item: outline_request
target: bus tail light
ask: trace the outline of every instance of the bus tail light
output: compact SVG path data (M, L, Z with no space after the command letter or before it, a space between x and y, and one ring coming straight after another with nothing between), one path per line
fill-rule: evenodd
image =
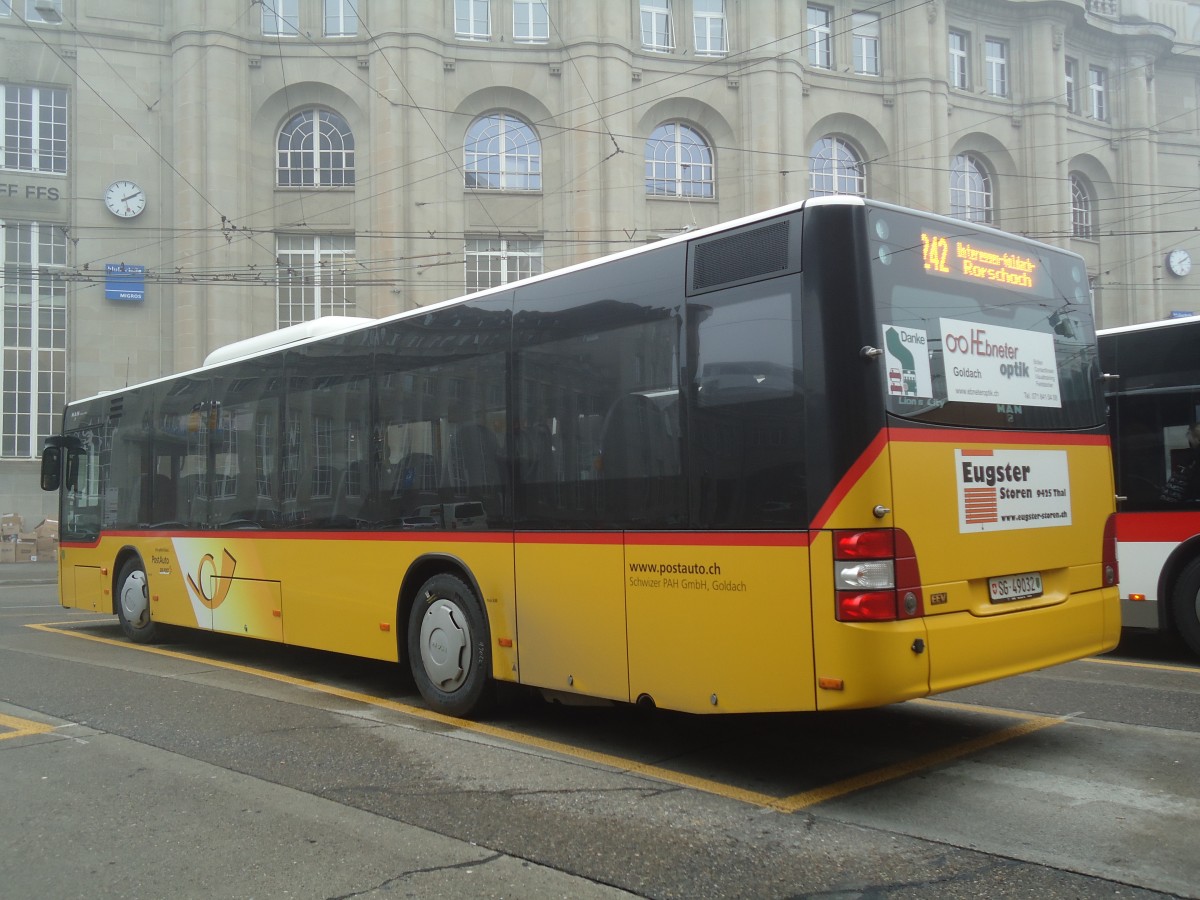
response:
M901 529L873 529L861 531L835 531L834 538L836 604L836 618L840 621L890 621L920 617L924 614L923 595L915 552L910 538Z
M1103 587L1109 587L1119 584L1119 571L1117 555L1116 514L1110 514L1106 521L1103 536L1102 563Z

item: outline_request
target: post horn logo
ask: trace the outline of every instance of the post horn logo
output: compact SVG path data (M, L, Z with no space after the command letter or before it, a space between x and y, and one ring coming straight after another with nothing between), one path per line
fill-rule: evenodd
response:
M217 568L213 554L206 554L201 558L197 567L195 578L189 574L187 578L187 583L196 597L209 609L216 609L224 602L232 585L232 578L237 564L236 560L227 550L223 549L220 572ZM213 590L210 596L209 587Z

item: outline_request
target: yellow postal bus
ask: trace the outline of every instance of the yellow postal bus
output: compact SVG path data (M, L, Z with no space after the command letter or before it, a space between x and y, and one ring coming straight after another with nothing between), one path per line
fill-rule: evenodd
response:
M199 369L70 404L43 457L43 487L61 490L61 603L117 616L132 641L155 641L166 626L185 626L409 664L430 707L457 716L483 711L499 682L701 713L860 708L933 694L1105 651L1119 638L1111 471L1085 270L1078 256L992 229L857 199L823 197L379 321L309 323L307 337L288 330L230 347Z

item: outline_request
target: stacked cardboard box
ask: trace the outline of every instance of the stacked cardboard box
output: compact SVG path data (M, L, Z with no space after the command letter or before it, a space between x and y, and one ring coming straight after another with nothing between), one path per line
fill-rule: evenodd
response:
M13 563L43 560L52 560L56 558L58 546L58 524L56 520L46 519L32 531L25 532L22 517L17 513L0 514L0 563Z
M57 556L59 535L58 528L58 521L53 519L46 519L34 529L36 557L41 560L54 560Z
M0 514L0 563L12 563L18 561L18 549L23 523L22 517L15 513Z

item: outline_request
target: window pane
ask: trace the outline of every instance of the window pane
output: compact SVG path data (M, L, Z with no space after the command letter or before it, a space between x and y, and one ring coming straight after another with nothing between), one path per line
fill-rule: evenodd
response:
M641 19L642 43L644 48L659 51L669 51L674 47L669 0L641 0Z
M832 68L832 35L830 26L831 10L823 7L809 5L807 9L807 34L808 60L810 65L822 68Z
M705 475L694 483L693 513L696 527L737 529L792 528L803 525L805 503L803 446L804 396L802 391L799 298L770 280L704 295L696 338L694 382L687 394L691 466Z
M465 279L467 293L508 283L542 273L543 269L543 242L539 239L467 238L465 252Z
M990 176L980 161L967 154L961 154L953 159L951 169L951 215L974 222L993 223L993 200Z
M40 452L43 439L56 431L65 396L66 290L63 276L66 260L66 236L62 228L53 224L0 220L3 242L0 246L0 284L3 288L0 388L0 455L27 458Z
M281 130L277 143L277 177L279 186L311 186L334 187L352 186L355 182L355 140L348 124L340 115L326 110L305 110L295 115Z
M1072 175L1070 181L1072 200L1072 232L1074 237L1093 238L1092 203L1091 194L1087 186L1080 177Z
M698 54L722 54L727 52L725 11L724 0L693 0L695 50Z
M501 112L476 119L468 129L464 147L464 170L466 187L475 189L536 191L541 189L541 166L540 143L530 126L515 117Z
M284 327L328 315L354 315L356 311L355 266L355 245L353 236L335 235L278 235L277 240L277 327Z
M862 162L857 152L847 143L840 139L827 137L820 140L814 145L810 159L810 191L813 196L837 194L865 196L865 175Z
M1008 96L1007 52L1008 48L1007 42L988 38L985 42L985 67L987 82L986 86L989 93L995 96Z
M968 39L966 34L952 31L949 35L949 69L952 86L959 89L969 89Z
M325 36L351 36L358 34L358 18L356 6L357 0L325 0Z
M1092 115L1095 119L1103 121L1108 120L1107 87L1107 70L1092 65L1089 69L1089 87L1092 104Z
M31 172L62 173L67 172L67 91L60 89L40 88L10 84L0 84L0 98L4 111L3 157L0 161L0 168Z
M455 0L456 32L457 37L475 40L486 40L490 35L490 0Z
M646 193L653 196L679 196L711 198L715 192L713 154L705 139L690 127L681 123L665 123L656 128L647 142L645 156Z
M262 30L264 35L294 36L299 34L299 0L270 0L263 3L262 12Z
M857 74L880 75L880 24L878 15L864 13L857 13L852 16L852 41L854 60L854 70Z
M1066 57L1065 64L1065 101L1069 112L1075 113L1079 112L1078 83L1078 61Z
M513 12L514 18L513 39L518 42L531 43L543 43L548 41L549 31L549 24L547 6L545 0L514 0Z
M370 438L376 490L364 502L371 521L384 528L419 527L473 529L501 528L512 522L511 459L506 447L506 354L491 351L507 344L508 314L491 314L470 304L384 325L378 331L378 414L382 425Z
M62 24L62 0L52 0L51 5L56 15L44 15L38 6L46 7L45 0L39 3L29 0L25 4L25 19L30 22L49 24ZM9 6L19 0L9 0Z

